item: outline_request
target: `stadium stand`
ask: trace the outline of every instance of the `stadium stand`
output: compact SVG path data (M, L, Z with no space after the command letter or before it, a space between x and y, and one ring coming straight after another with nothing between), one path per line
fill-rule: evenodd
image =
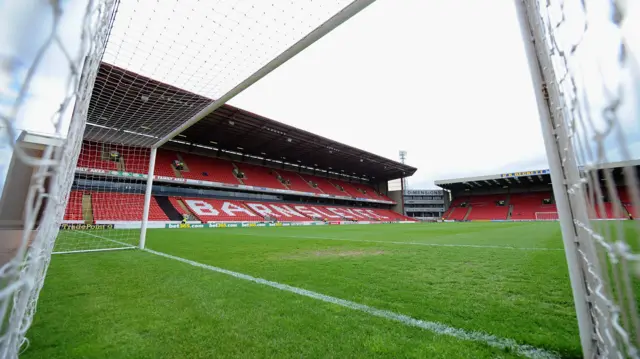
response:
M465 220L468 212L470 208L468 207L455 207L453 211L449 215L448 219L453 220L459 220L457 221Z
M229 222L243 221L250 222L264 221L264 217L258 215L245 206L243 202L231 200L227 200L204 198L185 198L183 200L193 214L194 213L202 222L230 221Z
M148 148L132 148L124 146L121 146L118 150L121 156L124 165L124 169L128 172L137 173L147 173L148 170L150 151Z
M162 149L158 149L154 174L160 176L191 179L233 184L244 184L252 186L274 189L289 189L304 192L316 193L391 201L389 197L379 194L371 186L305 174L304 175L289 171L276 169L243 163L235 163L222 159ZM125 170L134 173L148 173L149 149L110 146L110 149L116 149L121 155ZM118 170L117 163L99 158L97 149L101 145L84 141L78 166L83 167L110 170ZM176 160L184 164L184 170L177 170L173 164ZM239 179L234 175L234 167L244 175ZM284 184L278 179L278 174L283 178ZM318 187L313 187L309 182L316 183ZM340 190L337 186L341 187L344 191Z
M400 210L400 204L386 196L389 181L414 175L416 168L305 131L229 105L225 104L183 131L179 137L169 141L156 151L150 221L183 221L186 214L190 220L209 221L303 221L315 219L389 220L404 217L394 212L380 212L366 206ZM162 105L138 104L144 107L144 116L140 116L140 107L126 106L108 116L100 115L109 98L95 93L89 106L87 121L91 123L85 130L73 186L74 193L69 201L66 221L140 221L143 214L144 191L147 181L143 175L147 174L152 145L159 134L153 125L156 118L168 118L165 103L208 104L213 100L174 87L106 63L101 63L97 77L103 80L108 77L126 78L132 88L147 86L154 89L152 96L157 95ZM126 93L132 102L139 95ZM141 137L140 129L151 136ZM183 120L175 118L176 127ZM107 138L113 143L99 143ZM124 123L129 131L122 131ZM249 202L247 198L260 198Z
M349 194L336 188L329 180L321 177L313 176L304 174L306 175L301 175L306 182L311 182L315 183L322 192L327 194L341 196L348 196Z
M186 169L180 172L184 178L225 183L231 183L235 184L242 183L234 176L233 171L234 168L232 163L215 158L205 157L193 154L177 153L176 155L181 157Z
M279 189L287 189L287 187L280 182L277 178L273 171L265 167L261 167L249 164L241 163L235 164L239 170L243 172L244 176L242 180L244 184L259 187Z
M285 181L288 181L288 185L289 189L296 191L316 193L323 193L319 188L315 188L310 185L302 176L297 173L288 171L279 171L279 173Z
M443 215L444 220L506 220L521 221L544 220L558 220L558 211L552 190L550 173L548 169L506 173L499 174L435 181L436 185L451 193L452 202ZM610 163L596 169L582 169L589 172L582 175L603 179L607 177L613 179L617 186L617 193L610 194L608 189L603 186L600 190L601 197L596 201L595 197L598 191L591 191L589 187L584 188L588 203L592 203L589 207L589 215L591 219L611 220L620 219L637 219L638 211L631 205L632 201L630 197L629 186L625 185L630 167L640 175L640 160ZM465 202L469 204L470 210L468 216L461 206ZM491 202L504 200L505 206L492 206ZM619 198L619 202L610 200L610 198Z
M626 210L632 217L633 218L638 218L636 208L632 205L632 201L631 196L628 192L627 188L623 186L617 188L619 194L620 200L623 206Z
M497 195L481 195L469 197L468 204L470 207L469 215L467 217L468 220L506 220L510 208L505 205L499 206L498 202L507 200L507 194L499 194Z
M82 167L99 169L110 170L117 170L117 166L116 162L108 160L103 157L103 152L102 145L95 143L88 142L84 142L80 152L78 161L77 166Z
M544 204L543 200L552 198L552 192L532 192L530 193L519 193L511 194L509 203L513 206L512 209L511 219L518 220L537 220L536 213L550 213L557 212L556 204Z
M72 191L69 195L67 206L64 217L64 220L75 221L83 221L83 217L82 202L83 192L79 191Z
M273 220L288 222L307 222L317 220L333 221L338 220L373 221L412 221L414 220L387 209L360 208L330 205L312 205L291 203L220 199L187 197L168 197L168 202L174 207L169 210L164 209L158 203L159 199L154 198L151 204L149 221L159 221L180 220L181 218L173 218L169 212L180 215L185 214L192 214L195 220L206 222L259 222ZM143 194L126 194L111 192L91 192L95 219L102 222L135 221L141 219L143 200ZM65 218L71 220L82 220L82 191L73 191L68 204ZM121 204L127 202L127 207Z
M95 221L140 221L142 218L144 202L144 194L130 194L111 192L91 192L93 213ZM149 221L169 221L168 217L155 200L150 201Z
M182 173L181 173L173 168L172 165L178 158L175 152L161 149L158 149L156 157L156 163L154 169L154 174L159 176L172 177L177 177L182 178Z

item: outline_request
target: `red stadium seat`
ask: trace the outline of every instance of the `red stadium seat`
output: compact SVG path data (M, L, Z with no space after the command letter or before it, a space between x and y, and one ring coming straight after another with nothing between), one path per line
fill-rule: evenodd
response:
M280 189L286 189L286 187L279 181L274 173L270 173L271 169L267 168L244 163L236 163L237 167L245 174L243 180L244 184L252 186L269 188Z
M506 201L507 197L506 193L501 195L488 195L470 196L468 200L468 205L472 207L466 220L506 220L508 215L509 207L507 206L498 206L497 201Z
M543 204L543 200L552 198L552 192L530 192L528 193L514 193L510 195L509 204L513 206L511 217L512 220L537 220L536 213L547 213L549 212L553 213L558 211L555 204Z
M75 221L82 221L83 219L82 201L83 191L70 191L69 197L64 217L64 220Z
M322 191L317 188L312 187L311 185L297 173L283 170L279 170L278 172L284 179L289 181L289 189L296 191L314 193L322 193Z
M129 194L110 192L92 192L92 200L94 220L99 221L138 221L142 220L144 201L144 194ZM169 221L168 217L160 207L153 197L150 203L149 221Z

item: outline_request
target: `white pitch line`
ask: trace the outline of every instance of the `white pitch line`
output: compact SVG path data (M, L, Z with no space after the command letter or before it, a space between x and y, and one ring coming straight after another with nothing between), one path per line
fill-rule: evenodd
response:
M517 247L509 246L487 245L459 244L424 243L422 242L387 241L370 240L360 239L338 238L332 237L310 236L267 236L259 234L239 233L232 233L230 230L227 234L242 236L255 236L259 237L282 238L307 239L315 239L328 240L343 241L358 242L375 243L390 244L411 245L428 246L441 247L451 247L474 248L497 249L517 250L536 251L564 251L564 249L554 248L528 247Z
M90 233L83 231L76 231L96 238L103 239L126 247L108 248L92 249L80 250L62 251L56 252L52 252L52 254L72 254L77 253L94 252L109 251L116 250L133 249L137 247L127 243L122 242L101 236Z
M385 310L379 309L362 304L287 285L205 264L149 249L143 249L149 253L171 259L197 267L220 273L266 286L348 308L366 313L370 315L398 322L408 326L424 329L439 335L445 335L462 340L480 342L492 347L510 351L532 359L554 359L560 357L555 353L528 345L518 344L515 340L503 338L477 331L468 331L436 322L420 320L404 315Z

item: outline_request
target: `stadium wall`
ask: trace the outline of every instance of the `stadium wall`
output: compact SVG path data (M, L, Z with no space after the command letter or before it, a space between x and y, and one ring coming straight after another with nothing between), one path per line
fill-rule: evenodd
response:
M403 212L402 199L403 201L402 195L402 191L398 190L399 191L394 191L388 192L388 197L393 200L397 204L392 205L391 210L395 211L393 212L404 214Z

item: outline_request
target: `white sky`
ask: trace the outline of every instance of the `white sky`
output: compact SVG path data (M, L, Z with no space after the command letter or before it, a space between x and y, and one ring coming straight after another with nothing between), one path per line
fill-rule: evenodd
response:
M433 180L548 168L530 79L513 2L509 0L379 0L232 100L232 105L392 159L397 159L399 149L408 151L408 163L419 170L409 181L411 188L434 188ZM160 3L155 0L121 1L104 60L130 70L216 99L350 1L346 0L317 1L301 0L294 2L227 0L167 0ZM51 71L59 61L50 60L32 93L50 108L58 103L48 94L61 92L54 85L56 73L64 75L64 71ZM615 41L592 41L595 47L582 46L589 61L579 63L591 74L599 71L593 64L596 57L606 63L615 62L616 57L596 56L592 54L616 54L601 43L617 46ZM625 109L625 125L634 157L640 154L640 135L637 106ZM20 37L0 36L0 43L8 42L25 54L33 52L35 41L21 43ZM596 36L616 32L596 17L588 20ZM602 105L602 85L589 86L597 90L584 95L597 106ZM26 113L24 123L41 123L43 116ZM25 19L18 24L5 22L7 30L30 26ZM73 0L76 9L65 15L76 18L75 13L83 9L81 0ZM607 72L606 78L615 80L626 75L619 72ZM591 13L607 20L606 8ZM12 82L0 72L0 85ZM637 41L637 26L627 32ZM607 6L607 0L588 0ZM115 98L114 105L130 106ZM640 95L640 81L632 91ZM639 19L636 7L630 19ZM581 79L587 83L602 76ZM78 28L70 22L64 30ZM609 147L619 148L614 140ZM21 21L15 15L8 20ZM625 157L614 153L611 158ZM31 106L40 111L44 106ZM583 29L578 22L574 28Z
M389 158L397 159L399 149L408 151L408 163L419 170L408 180L411 188L434 188L433 180L501 173L506 171L548 168L532 89L513 2L502 0L433 0L427 1L405 0L380 0L231 101L233 105Z

